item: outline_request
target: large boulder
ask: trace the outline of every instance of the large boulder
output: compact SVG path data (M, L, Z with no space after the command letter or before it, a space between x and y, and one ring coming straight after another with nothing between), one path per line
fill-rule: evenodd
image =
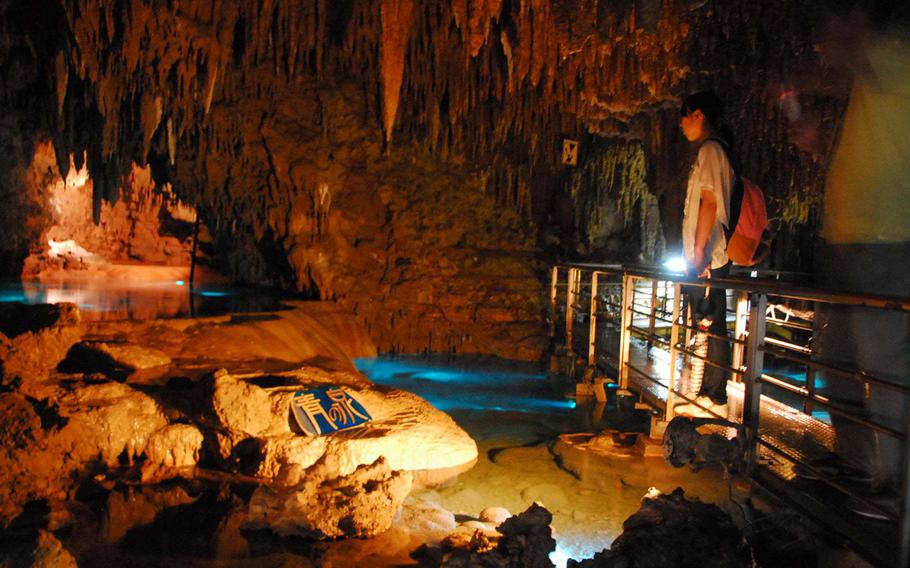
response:
M593 558L578 562L570 560L567 566L582 568L617 568L631 566L672 568L694 566L713 566L721 568L745 568L754 566L751 551L744 537L729 515L715 505L686 498L682 489L678 488L673 493L644 499L640 509L623 523L623 533L614 540L611 547L596 554Z
M283 477L293 486L305 470L321 459L334 476L343 476L382 457L392 470L432 470L454 468L473 462L477 456L477 445L450 417L416 395L373 385L359 373L323 370L312 366L284 373L235 375L220 371L213 376L213 407L223 432L221 439L223 456L236 455L245 450L253 451L258 456L243 461L255 463L255 468L249 472L268 479ZM306 436L299 430L290 411L295 391L325 384L344 386L371 414L373 420L357 429L339 432L326 436Z
M53 534L45 530L39 530L35 536L5 547L0 554L0 568L78 568L78 564L73 556Z
M94 341L82 341L73 346L66 358L59 366L62 371L73 373L102 374L110 378L132 382L144 382L160 378L168 372L172 359L160 350L123 341Z
M141 471L141 479L143 483L161 482L170 479L194 468L199 461L203 443L203 435L196 426L185 424L170 424L161 429L154 431L149 437L145 448Z
M0 524L8 522L18 514L25 503L35 499L61 501L71 497L78 481L84 476L98 471L119 467L125 459L128 464L140 457L144 475L150 480L165 479L194 464L202 441L201 433L191 425L170 425L158 403L150 396L119 382L47 389L48 397L37 401L14 392L0 394L0 431L3 443L0 449Z
M311 538L372 537L389 529L411 489L412 477L410 472L392 471L384 458L378 458L374 463L360 466L348 474L337 477L321 461L308 469L296 486L284 487L279 484L258 487L250 499L248 527L255 529L268 528L282 536L301 536Z
M30 305L18 303L0 303L0 367L2 367L2 382L6 384L18 379L25 383L45 380L64 358L72 346L81 339L84 329L77 305L69 303Z

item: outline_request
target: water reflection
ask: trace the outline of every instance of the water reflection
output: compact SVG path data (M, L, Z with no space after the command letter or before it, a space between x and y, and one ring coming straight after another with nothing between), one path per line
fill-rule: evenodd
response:
M178 317L207 316L227 313L273 311L281 308L281 299L278 295L257 290L228 287L206 287L190 289L184 281L178 280L165 282L109 281L102 279L81 280L51 283L31 282L0 282L0 302L20 302L30 304L70 302L80 307L83 319L91 321L131 319L135 320Z

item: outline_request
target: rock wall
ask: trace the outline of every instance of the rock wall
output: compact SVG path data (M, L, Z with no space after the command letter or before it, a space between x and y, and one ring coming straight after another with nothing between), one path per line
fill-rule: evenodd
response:
M80 169L83 151L94 186L94 214L98 219L104 199L114 202L132 163L149 164L152 179L195 206L213 234L223 264L240 280L282 286L341 303L365 319L382 350L474 350L527 358L540 350L534 325L541 313L540 252L597 260L656 259L677 241L689 151L677 130L680 97L698 88L714 88L725 99L743 167L771 196L771 212L783 225L772 260L778 268L806 268L830 151L845 104L848 80L821 66L812 39L827 18L818 2L774 0L765 3L680 0L451 0L361 0L265 3L251 0L198 0L165 5L143 0L99 5L91 0L43 0L28 9L6 1L0 32L10 62L0 103L18 121L9 128L30 142L52 137L62 172L73 154ZM802 110L815 118L820 153L802 153L790 142L790 120ZM580 141L579 164L567 167L559 161L564 138ZM25 125L21 118L28 109L37 118Z
M109 265L143 265L189 267L196 214L194 209L180 202L173 194L169 186L158 188L152 180L149 167L134 166L126 178L115 202L104 201L101 205L97 223L93 223L93 183L84 164L79 171L71 166L65 180L58 172L52 145L46 141L36 148L33 160L28 170L28 178L40 197L35 204L40 206L40 214L32 213L32 222L43 228L40 237L30 244L30 255L24 262L22 278L44 280L65 277L74 271L110 274Z

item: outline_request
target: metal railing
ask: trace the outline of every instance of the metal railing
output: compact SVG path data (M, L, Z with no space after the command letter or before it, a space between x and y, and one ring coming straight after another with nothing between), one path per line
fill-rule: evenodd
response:
M615 370L620 388L636 390L662 413L663 425L674 417L677 401L698 402L680 386L680 380L695 360L723 369L732 377L730 390L742 393L741 410L719 417L742 423L747 434L746 473L755 477L760 454L784 459L784 478L794 465L815 473L826 486L860 501L897 523L896 558L872 554L879 563L897 561L899 566L910 566L910 445L907 440L908 423L895 427L837 404L818 391L819 373L859 382L868 394L870 387L888 389L910 403L910 387L880 378L871 371L822 359L812 348L814 307L830 304L910 313L910 299L869 296L792 286L775 281L744 279L692 279L650 268L576 263L551 267L549 333L553 342L562 334L568 352L586 360L589 366ZM762 419L778 407L786 407L813 429L833 436L833 428L813 415L819 411L900 441L903 454L901 489L897 515L830 476L821 475L799 449L781 442L788 433L772 433ZM732 355L729 364L712 361L689 346L695 329L684 314L684 286L699 287L711 286L728 291L727 327L732 336L711 336L730 343ZM802 384L772 368L766 370L766 357L806 369ZM839 535L852 541L852 534ZM777 397L764 395L766 389ZM789 404L779 401L789 397Z

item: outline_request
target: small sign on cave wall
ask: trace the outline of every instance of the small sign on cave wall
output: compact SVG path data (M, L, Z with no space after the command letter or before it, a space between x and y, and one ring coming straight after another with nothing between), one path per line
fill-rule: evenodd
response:
M328 434L338 431L359 427L372 420L371 416L360 402L355 399L351 392L341 386L333 385L324 385L315 388L296 392L291 403L291 410L298 425L306 434L315 436Z
M562 163L568 165L577 165L579 141L575 140L569 139L564 139L563 142L562 159Z

